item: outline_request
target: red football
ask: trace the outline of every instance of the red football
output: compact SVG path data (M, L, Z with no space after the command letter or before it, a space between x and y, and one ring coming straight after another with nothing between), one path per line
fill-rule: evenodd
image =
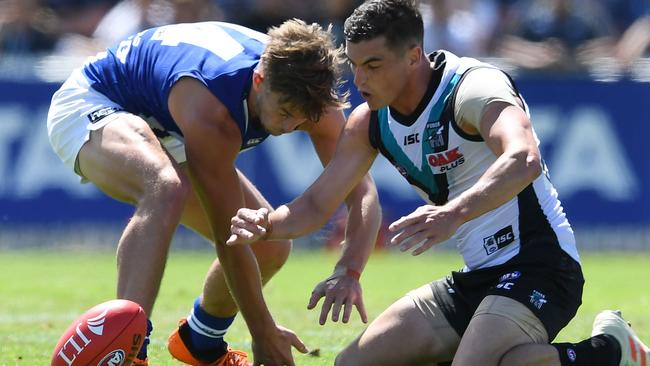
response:
M137 304L128 300L111 300L98 305L87 311L72 323L58 341L53 353L51 366L129 366L137 354L145 338L147 326L147 317L143 309Z

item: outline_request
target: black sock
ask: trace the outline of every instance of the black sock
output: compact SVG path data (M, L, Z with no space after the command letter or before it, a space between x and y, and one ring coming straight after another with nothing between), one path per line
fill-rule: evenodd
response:
M606 334L600 334L577 343L557 343L551 344L558 350L561 366L618 366L621 358L621 351L619 343L613 336Z
M192 343L191 338L190 332L191 330L188 323L184 323L179 329L179 335L183 342L187 347L190 352L193 356L201 361L209 363L214 362L222 356L227 353L227 343L225 342L220 346L218 348L206 350L197 350Z

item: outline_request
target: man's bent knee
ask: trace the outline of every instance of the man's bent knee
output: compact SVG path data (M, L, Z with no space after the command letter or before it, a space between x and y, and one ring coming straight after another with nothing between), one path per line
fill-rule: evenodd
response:
M277 241L265 241L256 243L253 249L256 256L263 279L267 280L280 270L289 257L292 246L292 240L279 240Z

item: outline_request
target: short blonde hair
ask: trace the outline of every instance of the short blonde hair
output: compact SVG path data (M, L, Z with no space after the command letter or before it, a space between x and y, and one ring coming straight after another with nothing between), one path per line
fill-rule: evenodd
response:
M286 21L278 27L272 27L267 34L271 36L261 57L261 62L265 78L269 83L271 91L281 94L280 103L287 103L293 108L303 113L305 117L313 121L319 120L324 111L331 106L339 109L348 108L348 92L340 93L339 88L341 84L341 72L343 61L343 53L342 48L336 48L331 33L331 24L326 31L317 23L309 24L297 19Z

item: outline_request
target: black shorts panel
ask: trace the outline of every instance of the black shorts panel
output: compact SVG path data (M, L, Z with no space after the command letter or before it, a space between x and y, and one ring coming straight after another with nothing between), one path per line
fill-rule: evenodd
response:
M580 265L561 249L546 249L546 253L538 253L536 260L530 260L535 253L520 257L498 266L466 272L455 272L443 279L433 282L434 298L441 308L450 323L459 334L463 335L479 304L487 295L496 295L511 298L523 304L537 316L545 327L550 341L554 339L562 328L566 326L575 315L581 303L584 281Z

